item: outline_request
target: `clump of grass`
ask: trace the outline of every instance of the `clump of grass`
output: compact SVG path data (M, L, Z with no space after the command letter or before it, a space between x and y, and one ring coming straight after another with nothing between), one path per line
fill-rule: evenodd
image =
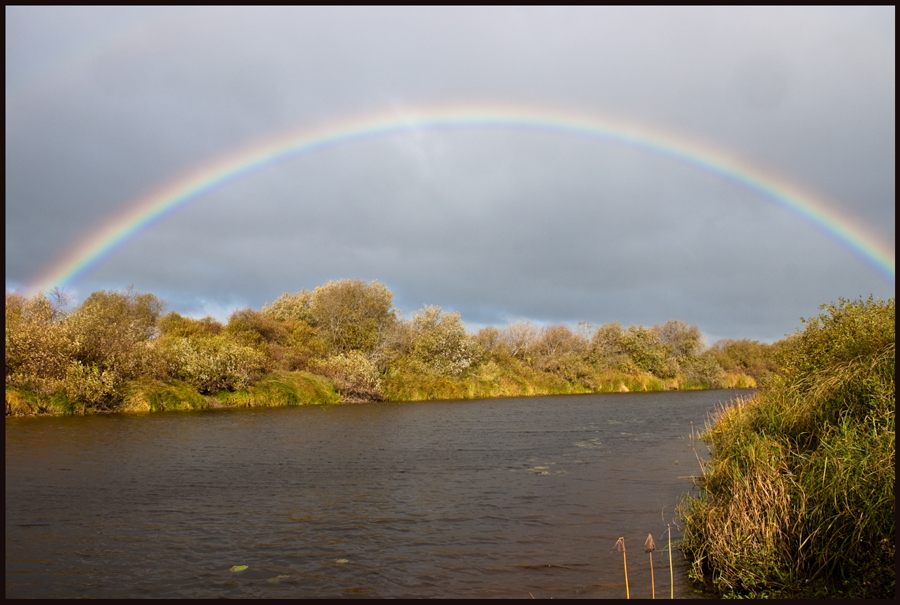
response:
M71 398L62 390L50 393L38 392L12 387L6 387L6 416L60 415L81 415L98 412L95 409L76 399Z
M154 412L172 410L206 409L212 407L247 407L280 406L335 403L341 399L328 379L303 371L276 371L244 389L236 391L223 390L211 395L203 396L190 384L177 380L166 382L151 380L134 381L126 385L122 411L141 412Z
M333 384L325 378L305 371L280 371L267 375L242 391L221 391L211 397L221 407L261 407L328 404L340 401L341 397L335 390Z
M73 404L62 393L56 394L48 394L12 387L6 387L6 416L56 415L76 413Z
M39 415L46 412L50 402L43 401L39 394L28 390L6 387L6 416L26 416Z
M757 381L752 377L746 374L738 372L726 372L723 379L724 387L734 389L740 389L757 388Z
M202 409L210 406L207 401L193 386L178 380L166 383L154 380L142 380L128 383L125 387L125 395L122 407L123 411L138 412L155 412L171 410L179 410Z
M491 362L476 368L464 376L451 376L399 371L388 372L382 379L384 398L389 401L448 400L457 399L586 393L593 390L581 384L574 384L555 374L537 370L516 359L508 359L502 364Z
M895 356L893 300L879 304L871 300L828 306L830 313L810 321L806 331L795 338L781 359L784 374L766 383L758 394L716 411L702 438L710 444L713 459L705 465L700 496L683 502L679 511L685 526L683 549L691 562L691 577L708 582L722 593L740 595L883 597L894 595L895 517Z

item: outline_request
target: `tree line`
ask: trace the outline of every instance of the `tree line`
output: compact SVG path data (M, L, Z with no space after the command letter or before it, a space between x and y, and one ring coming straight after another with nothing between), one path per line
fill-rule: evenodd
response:
M29 298L13 293L6 294L6 364L7 414L10 410L10 393L29 394L30 401L59 402L79 410L121 410L131 392L178 384L206 398L246 390L267 376L294 374L325 380L344 401L402 400L552 393L756 386L775 371L774 353L780 347L748 340L720 341L707 348L698 328L675 319L652 327L608 323L597 327L582 321L574 331L564 325L539 326L526 319L499 328L488 326L471 335L457 313L447 313L438 306L425 306L406 319L393 305L391 292L380 282L351 279L329 282L314 289L285 294L258 310L236 310L224 324L211 317L192 319L174 312L164 313L164 303L153 294L124 291L96 291L70 311L65 292L39 293Z

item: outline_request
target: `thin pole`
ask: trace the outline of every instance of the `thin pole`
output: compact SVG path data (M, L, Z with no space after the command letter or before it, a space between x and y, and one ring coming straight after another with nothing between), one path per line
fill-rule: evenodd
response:
M671 540L671 528L669 524L667 524L668 530L668 534L669 542L668 546L670 566L670 595L673 600L674 598L674 590L673 567L672 563Z

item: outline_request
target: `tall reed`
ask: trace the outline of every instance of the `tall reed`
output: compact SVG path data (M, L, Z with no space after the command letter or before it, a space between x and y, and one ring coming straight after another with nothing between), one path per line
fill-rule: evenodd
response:
M671 536L671 526L667 523L668 537L668 547L670 570L670 598L674 600L674 579L672 559Z
M783 359L783 374L770 380L757 395L718 410L701 438L711 446L712 460L701 465L700 495L682 502L678 509L685 525L683 548L691 564L691 577L711 583L719 592L735 595L768 596L888 597L895 592L895 350L893 298L887 304L870 301L829 306L830 313L810 322L806 330L792 341Z
M650 558L651 580L652 594L652 598L655 599L655 581L653 567L653 563L652 552L657 548L654 542L651 534L648 534L644 547L645 552L649 554Z
M627 568L627 564L625 546L624 537L620 537L617 541L614 546L611 550L619 550L623 555L623 563L625 576L626 590L626 598L630 600L630 595L628 583Z

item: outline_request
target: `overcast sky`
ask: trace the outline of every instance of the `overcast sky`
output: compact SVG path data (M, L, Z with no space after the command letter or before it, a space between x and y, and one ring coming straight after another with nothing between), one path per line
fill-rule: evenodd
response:
M727 151L835 204L867 225L873 239L895 246L895 8L146 8L6 7L6 289L21 292L108 219L149 192L209 161L292 129L320 126L370 112L408 112L437 104L507 104L639 122L651 131L662 128ZM539 323L611 322L652 325L676 318L701 327L709 343L721 337L777 341L837 297L894 296L894 283L845 246L785 209L715 175L649 152L608 142L523 130L465 129L414 132L338 146L271 166L199 199L139 235L69 288L79 300L97 289L152 291L180 314L226 318L233 308L258 308L281 295L342 278L378 279L394 293L394 304L408 314L429 303L459 312L470 330L527 317Z

